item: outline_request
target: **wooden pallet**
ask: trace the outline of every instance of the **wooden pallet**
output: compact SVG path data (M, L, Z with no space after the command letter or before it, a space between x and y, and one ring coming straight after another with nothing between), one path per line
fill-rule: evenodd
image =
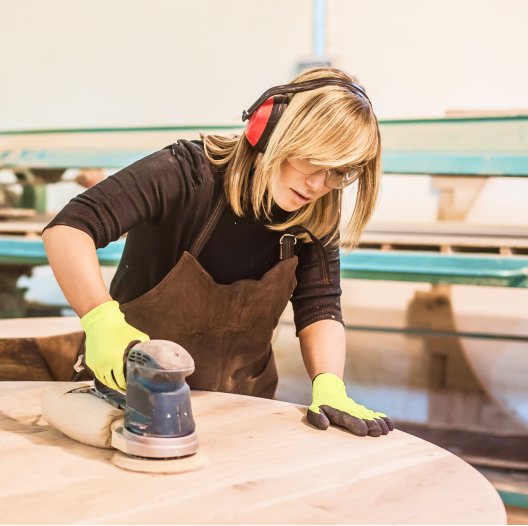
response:
M410 250L439 252L444 254L461 253L473 253L498 254L506 256L513 255L528 255L528 232L526 228L507 227L497 227L474 225L468 225L452 222L440 222L432 224L401 224L397 223L383 224L372 224L367 227L361 238L360 247L388 251Z

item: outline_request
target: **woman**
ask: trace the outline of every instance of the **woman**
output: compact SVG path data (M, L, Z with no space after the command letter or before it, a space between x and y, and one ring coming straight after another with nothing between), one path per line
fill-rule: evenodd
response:
M241 137L204 136L202 141L180 141L129 166L73 199L46 228L43 237L51 266L68 301L80 317L86 336L86 362L100 381L115 389L125 389L123 354L130 341L152 338L174 340L191 352L197 369L189 379L190 387L273 398L277 382L277 373L271 347L272 332L290 298L294 308L296 327L306 368L313 381L313 399L307 415L310 423L325 430L331 422L361 436L387 434L394 426L386 415L368 410L348 398L342 378L345 358L345 336L340 307L339 234L342 189L357 180L356 205L344 239L354 244L371 214L377 198L380 175L380 139L377 121L366 93L343 71L322 67L300 74L291 85L269 89L243 116L252 118ZM103 283L95 249L104 246L128 232L124 253L108 293Z

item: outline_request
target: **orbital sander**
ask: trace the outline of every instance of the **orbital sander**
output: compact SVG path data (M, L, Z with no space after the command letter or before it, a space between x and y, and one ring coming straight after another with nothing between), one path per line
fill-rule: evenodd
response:
M191 406L190 389L184 378L194 372L194 361L188 352L178 344L165 340L151 340L144 342L135 342L128 346L124 356L124 369L127 382L126 394L113 390L97 380L66 392L54 388L44 394L43 409L43 418L65 434L81 442L99 447L118 449L112 458L112 462L122 468L137 471L171 473L195 470L207 464L207 458L198 454L198 441Z

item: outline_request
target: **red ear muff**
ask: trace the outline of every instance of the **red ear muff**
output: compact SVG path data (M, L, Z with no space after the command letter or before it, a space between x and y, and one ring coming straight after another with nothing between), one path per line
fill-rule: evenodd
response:
M352 93L366 100L371 105L369 98L362 87L357 84L337 78L322 78L314 80L272 87L262 94L256 102L252 104L248 110L244 110L242 114L242 121L250 120L245 130L245 135L249 143L259 152L264 152L267 143L278 121L289 102L289 96L302 92L327 86L341 86L347 89Z
M276 95L265 100L251 116L245 130L245 134L248 141L260 153L264 152L267 143L280 117L287 106L289 101L288 95Z

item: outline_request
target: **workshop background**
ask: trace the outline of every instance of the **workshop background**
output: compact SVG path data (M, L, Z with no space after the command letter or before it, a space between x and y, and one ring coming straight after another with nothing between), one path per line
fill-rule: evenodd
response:
M66 0L1 0L0 5L3 21L0 37L3 53L3 81L0 86L1 129L6 130L26 129L240 123L240 113L270 86L286 82L296 73L299 62L327 57L333 64L357 75L372 97L379 119L442 116L450 110L507 112L526 107L527 87L525 32L528 4L520 0L448 0L440 2L374 0L366 3L355 0L330 0L321 3L319 18L311 0L241 0L184 2L176 0L91 0L72 3Z
M265 0L237 0L186 2L178 0L97 0L73 2L65 0L0 0L2 67L0 91L0 319L73 316L46 263L40 240L41 227L74 195L133 160L180 138L197 137L200 131L241 132L241 113L268 87L285 83L310 64L330 64L352 73L367 90L379 118L384 146L382 196L358 250L343 255L343 307L347 329L348 356L345 380L355 400L393 415L401 428L453 451L485 473L501 492L514 523L528 505L528 117L528 70L526 58L528 3L520 0L447 0L439 3L416 0ZM288 307L274 336L280 379L278 399L309 404L310 389ZM120 254L118 244L105 255L103 274L109 284ZM347 194L347 211L353 204L354 188Z

